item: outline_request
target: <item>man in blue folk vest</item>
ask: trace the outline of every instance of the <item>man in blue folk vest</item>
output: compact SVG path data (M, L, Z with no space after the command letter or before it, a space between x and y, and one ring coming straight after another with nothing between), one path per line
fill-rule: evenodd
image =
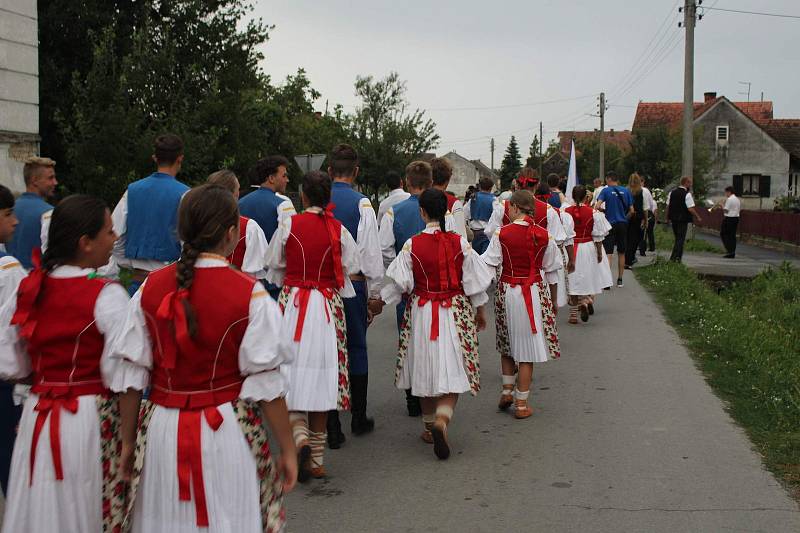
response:
M296 213L295 209L290 199L284 195L288 182L288 172L289 162L285 157L278 155L273 155L260 160L256 164L251 173L251 184L259 188L242 197L239 201L240 215L256 221L263 231L269 244L279 224ZM270 295L277 300L281 288L271 283L264 283Z
M120 267L130 272L131 282L128 292L133 296L149 273L179 259L181 254L181 245L177 235L177 219L178 209L182 196L189 190L188 186L176 180L184 159L184 144L177 135L165 134L155 138L153 159L157 166L157 171L146 178L131 183L115 208L112 217L113 227L119 238L115 244L112 259Z
M385 267L391 263L407 241L425 228L426 224L421 217L419 209L419 195L432 186L432 166L425 161L415 161L406 166L406 185L411 197L391 207L381 221L379 237ZM418 397L412 396L409 388L406 392L407 407L409 416L421 416L421 409ZM405 311L406 301L402 300L396 307L397 326L399 331Z
M332 179L331 201L333 214L351 234L358 247L362 269L360 273L349 276L355 291L355 297L343 299L346 323L351 395L351 431L356 435L372 432L375 422L367 416L368 360L366 335L368 322L368 299L378 300L384 271L379 243L376 214L368 198L353 189L353 183L359 172L357 151L349 145L341 144L334 147L328 159L328 172ZM330 411L328 418L328 443L331 448L338 448L344 440L337 411Z
M479 180L479 190L471 200L466 205L464 209L465 218L474 234L472 246L478 254L482 254L488 248L490 235L486 235L485 230L494 210L501 209L500 203L491 191L494 186L494 182L489 177L484 177Z
M6 249L9 254L17 258L25 269L29 270L33 267L31 258L34 249L42 247L41 234L43 225L54 207L44 200L53 196L57 182L54 168L56 163L51 158L33 157L27 160L23 168L23 174L26 190L16 201L14 205L14 214L19 222L14 232L12 240L6 244Z

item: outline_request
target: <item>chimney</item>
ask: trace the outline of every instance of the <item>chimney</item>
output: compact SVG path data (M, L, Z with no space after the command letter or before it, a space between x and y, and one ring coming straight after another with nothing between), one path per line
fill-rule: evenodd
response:
M707 103L717 98L717 93L715 92L705 92L704 95L704 103Z

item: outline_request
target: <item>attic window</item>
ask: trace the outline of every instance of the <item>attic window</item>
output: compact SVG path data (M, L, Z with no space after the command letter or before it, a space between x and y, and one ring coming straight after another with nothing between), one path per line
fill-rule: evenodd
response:
M722 142L727 142L729 137L729 126L716 126L716 140Z

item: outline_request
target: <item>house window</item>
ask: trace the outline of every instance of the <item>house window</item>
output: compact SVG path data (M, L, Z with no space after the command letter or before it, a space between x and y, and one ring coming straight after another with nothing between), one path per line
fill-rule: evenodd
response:
M733 186L737 195L742 196L752 196L768 198L771 196L771 176L756 174L733 175Z
M792 173L789 177L788 192L788 196L796 197L800 195L800 173Z
M759 181L760 175L743 175L742 194L744 196L759 196Z
M729 126L716 126L716 141L728 141L729 137Z

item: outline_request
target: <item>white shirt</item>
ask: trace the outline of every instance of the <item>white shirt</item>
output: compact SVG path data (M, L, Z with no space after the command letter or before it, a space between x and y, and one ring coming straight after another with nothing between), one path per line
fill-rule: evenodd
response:
M377 217L377 221L379 226L383 217L392 206L410 197L410 193L406 192L402 188L392 189L386 198L380 202Z
M692 194L688 190L685 199L685 203L686 207L690 209L695 207L695 203ZM668 203L669 205L669 201L671 197L672 192L672 190L668 196L667 204ZM681 186L678 188L682 188L686 189L685 188Z
M725 201L723 208L724 215L727 217L740 217L741 203L739 198L735 194L731 194Z
M644 210L649 211L653 213L657 213L657 205L651 192L648 188L644 187L642 189Z
M607 187L604 185L602 185L598 187L593 191L593 198L592 196L591 206L593 207L597 204L598 198L603 189Z
M456 200L451 209L447 214L452 217L453 230L465 239L467 239L466 224L464 209L464 205L460 200Z
M41 240L41 253L44 254L47 248L48 242L48 237L50 224L52 216L53 211L52 209L42 214L41 219L40 242Z
M544 278L548 284L553 285L558 283L558 271L563 268L562 257L557 247L555 240L551 233L543 257L542 270L545 274ZM496 274L496 268L503 264L503 254L502 250L503 246L500 241L500 229L498 228L493 234L489 245L486 250L480 257L490 268L493 274ZM511 223L527 227L528 223L521 218Z
M108 265L100 270L105 275L115 275L118 271L118 267L122 267L142 270L151 272L162 268L171 263L148 259L134 259L125 257L128 207L127 198L127 189L111 215L113 228L118 237L113 249L111 259Z
M397 255L395 251L394 218L394 211L392 206L387 210L386 215L380 223L378 235L381 252L384 265L387 269ZM455 231L459 233L456 229L455 217L448 211L445 217L445 227L447 231Z
M268 243L265 235L263 231L256 221L252 219L248 219L244 238L245 240L245 252L241 268L242 272L247 273L259 279L264 279L266 276L266 254Z

